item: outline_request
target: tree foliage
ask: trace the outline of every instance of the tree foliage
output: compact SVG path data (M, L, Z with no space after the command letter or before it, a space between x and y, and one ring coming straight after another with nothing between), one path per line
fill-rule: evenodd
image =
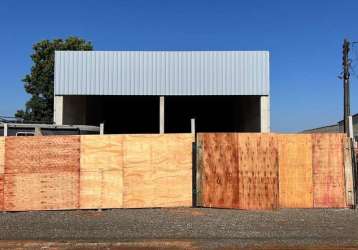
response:
M77 51L82 50L88 51L94 49L91 43L80 38L74 37L70 37L65 40L62 39L46 40L41 41L33 45L33 53L31 56L33 63L30 74L26 75L22 81L24 82L25 91L31 95L30 101L27 101L25 110L18 110L14 117L23 119L24 121L52 123L53 119L54 80L54 59L56 50L73 50Z

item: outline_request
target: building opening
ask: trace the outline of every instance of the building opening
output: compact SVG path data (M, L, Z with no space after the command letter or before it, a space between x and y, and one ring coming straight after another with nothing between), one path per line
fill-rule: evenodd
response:
M191 130L191 118L195 118L196 128L197 132L260 132L260 96L164 96L164 121L165 133L189 133ZM159 96L64 96L64 115L63 113L64 124L73 124L92 125L99 126L103 121L106 134L159 133L159 121L160 111Z
M176 133L191 132L191 126L190 119L194 118L197 132L260 132L260 96L169 96L165 98L165 133Z

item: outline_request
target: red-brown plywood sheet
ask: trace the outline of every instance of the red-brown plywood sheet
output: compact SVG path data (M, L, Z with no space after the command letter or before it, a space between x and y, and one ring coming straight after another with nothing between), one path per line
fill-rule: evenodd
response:
M9 211L45 210L52 210L75 209L79 208L79 173L73 172L63 172L61 173L43 173L21 174L5 174L4 183L5 183L4 192L4 210Z
M0 174L3 174L4 173L5 159L5 137L0 137Z
M80 136L37 136L35 137L6 137L5 143L6 147L5 156L5 174L36 173L56 173L66 171L78 172L80 167Z
M279 193L278 186L278 150L277 137L269 134L239 134L238 137L239 185L239 207L242 209L256 210L267 209L273 209L278 207L278 197Z
M279 145L279 197L280 207L285 208L313 208L313 191L312 168L312 142L310 134L293 134L291 135L278 135Z
M202 161L203 166L201 166L202 171L202 184L201 188L202 196L202 206L207 207L230 208L239 208L238 158L237 141L237 135L233 133L206 133L204 134L199 134L199 139L202 144Z
M345 201L344 160L344 142L345 134L312 134L313 150L313 172L314 194L314 208L338 208L346 206Z
M4 174L0 174L0 211L3 211L4 209Z

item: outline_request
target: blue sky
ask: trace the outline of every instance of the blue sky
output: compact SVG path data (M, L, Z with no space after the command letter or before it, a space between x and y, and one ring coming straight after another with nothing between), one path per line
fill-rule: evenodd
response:
M21 80L31 69L30 57L32 44L43 39L65 38L71 35L82 37L92 42L96 50L268 50L271 54L271 126L273 131L296 131L337 122L342 116L342 83L337 77L341 71L342 43L344 37L358 41L358 0L352 0L298 0L294 1L256 0L244 1L216 0L164 0L88 1L2 0L0 4L0 115L12 116L17 109L23 108L28 97L25 92ZM358 99L353 98L358 94L358 76L352 76L351 89L352 113L358 113ZM358 43L352 52L353 64L358 75Z

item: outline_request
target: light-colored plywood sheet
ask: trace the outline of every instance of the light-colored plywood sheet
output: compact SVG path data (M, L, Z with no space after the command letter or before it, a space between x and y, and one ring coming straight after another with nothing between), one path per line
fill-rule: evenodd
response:
M83 209L115 208L123 208L123 182L122 171L115 170L107 171L102 171L81 171L80 176L80 208Z
M237 134L233 133L207 133L198 135L202 144L203 150L201 155L202 159L200 162L204 165L200 168L203 172L202 177L205 181L202 182L201 190L202 194L202 206L207 207L230 208L239 208L239 194L238 171L238 159L237 138Z
M3 174L4 173L5 161L5 137L0 137L0 174Z
M101 208L102 204L102 175L100 171L81 171L80 174L80 200L79 205L81 209L96 209Z
M85 135L81 137L81 171L97 171L101 170L105 171L110 170L117 170L122 171L123 167L123 136L117 135Z
M80 136L37 136L35 137L6 137L5 142L6 147L5 154L5 173L8 174L31 173L54 173L67 171L74 172L78 172L80 165Z
M190 134L186 135L169 135L162 136L158 141L153 141L152 146L152 163L154 172L153 172L152 176L154 183L154 193L153 206L158 207L175 207L179 206L184 207L188 207L192 206L192 137Z
M338 208L346 206L345 201L344 169L344 142L345 134L312 134L313 152L313 172L314 194L314 208Z
M104 208L122 208L123 206L123 172L118 170L113 170L109 171L103 171L102 188L102 194L101 203L102 201L101 207Z
M281 135L278 137L279 141L279 203L281 208L313 208L313 196L312 163L312 144L311 135L301 134L302 135Z
M4 183L5 183L4 192L4 210L9 211L45 210L54 210L75 209L79 208L79 173L71 172L63 172L61 173L43 173L21 174L5 174Z
M123 202L123 206L127 208L152 207L192 206L192 138L190 134L167 134L165 135L136 135L126 136L124 140L124 159L123 182L124 187Z
M154 167L151 162L152 154L151 144L152 138L151 136L126 136L124 140L124 161L123 176L124 186L123 203L124 207L128 208L153 207L154 191L154 184L153 179ZM159 135L155 138L158 139Z
M279 193L278 186L278 150L277 137L270 134L254 134L238 134L239 182L239 207L242 209L256 210L267 209L274 209L278 207L278 197Z

